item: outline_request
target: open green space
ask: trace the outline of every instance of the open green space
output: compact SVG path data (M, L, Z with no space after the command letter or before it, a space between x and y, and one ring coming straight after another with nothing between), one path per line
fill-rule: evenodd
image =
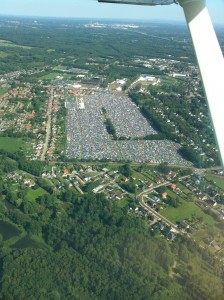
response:
M174 85L177 81L174 77L166 76L161 76L161 83L167 83L171 84L172 82Z
M144 178L146 177L142 174L138 172L133 172L132 177L133 177L139 180L146 180L149 178Z
M22 138L0 137L0 149L7 151L12 153L20 149L21 146L22 148L23 140Z
M128 200L124 198L125 199L118 200L116 201L117 205L121 208L123 208L127 206L128 206L129 202Z
M55 66L53 69L53 70L57 71L60 70L58 71L67 70L68 67L61 65L57 65L59 66Z
M0 51L0 58L4 58L8 56L8 54L6 52L2 51Z
M222 189L224 189L224 178L219 177L215 176L206 176L206 180L208 181L212 181L216 186Z
M14 226L13 225L6 222L2 220L0 220L0 234L2 235L3 239L3 240L7 240L13 237L14 237L20 233L20 231Z
M14 47L12 48L16 47L26 49L32 49L32 47L22 45L18 45L6 40L0 40L0 47Z
M183 220L190 219L193 217L198 218L203 218L204 222L210 225L215 225L216 223L214 219L199 208L195 203L186 201L182 199L181 198L180 203L181 203L179 207L175 208L171 207L168 207L164 209L160 212L161 214L162 215L174 223L179 222Z
M151 179L155 177L151 176L153 175L148 172L142 172L142 174L146 177L145 180L154 181Z
M0 88L0 96L4 95L8 91L8 88L6 87L5 88ZM0 54L0 58L1 58L1 54ZM0 52L1 53L1 52Z
M39 188L35 190L31 189L29 189L26 195L26 200L34 200L40 196L45 195L43 194L47 194L47 193L44 189L40 188Z
M43 248L44 246L43 242L39 242L28 236L26 236L24 237L18 241L13 245L13 248L16 248L23 249L28 247L36 249L39 248Z
M50 53L55 51L55 49L48 49L47 52Z
M178 182L177 185L178 188L184 193L189 193L189 189L188 189L182 184Z
M167 187L166 191L168 195L172 198L178 198L180 200L182 199L176 194L169 189Z
M50 73L40 77L39 79L42 80L52 80L56 79L57 76L61 75L61 74L57 72L53 72L51 73Z

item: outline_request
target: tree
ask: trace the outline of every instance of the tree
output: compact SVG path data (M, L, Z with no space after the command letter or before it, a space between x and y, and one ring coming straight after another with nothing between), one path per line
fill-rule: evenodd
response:
M157 166L157 171L166 175L169 174L170 170L170 169L167 162L165 162L158 165L160 166Z
M120 167L119 168L119 172L121 173L126 177L131 177L133 173L133 171L130 165L131 164L126 164Z

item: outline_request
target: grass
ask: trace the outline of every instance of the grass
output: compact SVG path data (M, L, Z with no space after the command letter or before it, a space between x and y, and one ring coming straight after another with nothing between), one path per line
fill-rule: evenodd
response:
M170 197L176 199L174 198L179 198L177 199L181 200L180 196L176 194L169 189L167 187L166 191L167 193Z
M4 88L0 88L0 96L4 95L8 90L8 88L6 87ZM0 57L1 59L1 55L0 53ZM1 50L0 52L1 54Z
M181 203L179 207L175 208L171 207L168 207L164 209L160 212L161 214L162 215L174 223L179 222L185 219L192 219L190 218L195 217L197 218L202 217L205 223L206 223L212 226L216 224L215 220L210 216L202 211L202 209L198 207L195 203L186 201L182 199L181 198L180 203Z
M147 178L145 178L145 176L140 173L135 171L134 173L133 171L132 177L133 177L139 180L147 180Z
M56 79L56 77L61 75L61 74L57 72L53 72L51 73L50 73L39 78L37 79L44 80L52 80Z
M125 199L123 199L116 201L116 203L120 208L124 208L124 207L128 206L129 202L128 200L124 198Z
M47 248L47 247L42 238L35 236L23 236L22 238L12 245L13 248L17 248L22 249L30 247L31 248Z
M59 70L60 71L67 70L67 67L65 66L59 65L53 68L55 69L53 70L58 71Z
M8 56L8 54L6 52L0 51L0 58L4 58Z
M188 194L190 191L189 189L188 189L182 184L178 182L177 185L178 188L184 193Z
M2 220L0 220L0 233L5 241L6 240L7 240L12 238L20 234L20 230L16 227L11 224L6 222Z
M47 193L44 189L40 188L39 188L35 190L31 189L29 189L27 193L25 198L27 199L25 200L31 200L33 201L40 196L45 195L43 194L47 194Z
M161 82L164 83L169 83L170 84L175 83L178 81L173 77L162 77L162 78Z
M19 48L28 49L32 49L32 47L22 45L18 45L6 40L0 40L0 47L11 47L15 48L15 47Z
M142 173L145 177L145 180L150 181L152 181L155 182L151 179L154 178L151 173L146 172L142 172Z
M19 147L22 147L23 142L22 138L16 138L12 137L14 138L6 137L0 137L0 149L7 151L12 153L15 152L21 148Z
M206 180L209 181L213 181L216 186L222 189L224 189L224 178L220 178L215 176L206 176Z

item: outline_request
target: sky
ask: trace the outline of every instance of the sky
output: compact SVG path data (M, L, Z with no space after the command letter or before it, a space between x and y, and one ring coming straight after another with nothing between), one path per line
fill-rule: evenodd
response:
M183 11L179 5L172 5L151 7L127 5L122 5L98 3L97 0L7 0L1 1L0 8L0 14L5 15L39 16L64 17L85 18L101 19L99 18L122 19L154 20L184 21ZM207 0L208 9L213 23L224 25L224 0Z

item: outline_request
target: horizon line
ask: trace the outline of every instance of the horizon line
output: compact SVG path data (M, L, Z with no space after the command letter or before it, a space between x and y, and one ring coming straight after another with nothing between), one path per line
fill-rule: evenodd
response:
M0 17L7 17L26 18L34 18L53 19L68 19L73 20L77 19L82 20L95 20L122 21L129 21L144 22L151 23L149 22L153 22L170 23L168 24L172 25L172 23L177 23L188 26L187 25L185 21L186 20L181 20L161 19L147 19L127 18L117 18L113 17L111 18L105 17L107 18L101 17L87 17L67 16L53 16L33 15L25 15L7 14L1 14L0 12ZM215 26L223 26L224 28L224 23L223 23L216 22L212 24Z

